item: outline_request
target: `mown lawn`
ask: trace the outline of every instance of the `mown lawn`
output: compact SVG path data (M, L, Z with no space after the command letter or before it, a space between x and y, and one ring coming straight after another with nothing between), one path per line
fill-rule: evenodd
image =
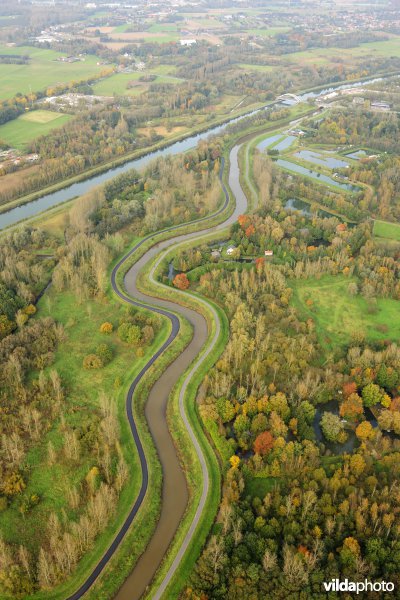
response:
M378 220L377 219L374 223L373 231L374 235L381 238L385 238L391 240L400 241L400 224L387 222Z
M72 116L44 110L38 110L25 113L16 119L0 126L0 140L2 140L12 147L20 149L25 149L30 142L41 135L45 135L54 129L62 126L70 120Z
M400 301L388 298L377 298L375 311L371 312L370 306L367 300L360 295L352 296L348 293L348 285L353 280L341 275L339 276L325 276L319 279L291 281L293 292L292 303L299 311L301 317L313 319L322 344L329 347L336 347L349 341L353 332L363 332L369 340L374 341L383 339L400 340Z
M353 48L316 48L311 50L295 52L285 55L286 58L299 63L311 63L320 64L332 62L335 57L339 55L343 57L347 62L351 63L355 58L364 57L390 57L399 55L400 47L400 36L394 36L389 40L376 41L361 44Z

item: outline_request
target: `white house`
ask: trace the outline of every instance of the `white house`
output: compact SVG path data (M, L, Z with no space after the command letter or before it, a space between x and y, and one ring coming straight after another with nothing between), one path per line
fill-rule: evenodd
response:
M189 47L196 44L198 42L194 39L181 39L180 41L180 45L183 46Z

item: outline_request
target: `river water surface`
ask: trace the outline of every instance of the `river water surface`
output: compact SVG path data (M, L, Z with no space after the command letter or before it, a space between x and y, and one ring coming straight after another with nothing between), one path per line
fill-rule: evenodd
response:
M145 166L152 160L161 156L175 155L186 151L195 147L200 140L205 139L209 136L219 134L228 126L272 106L272 104L231 119L223 124L213 127L206 131L193 135L159 150L149 153L139 158L127 162L120 166L109 169L97 175L88 178L51 193L44 195L36 200L11 209L0 214L0 230L40 213L59 204L84 194L94 187L104 183L114 177L132 169L139 169ZM368 81L356 82L335 86L322 90L304 93L298 97L305 102L309 98L315 98L335 89L350 88L380 81L384 78L376 78Z

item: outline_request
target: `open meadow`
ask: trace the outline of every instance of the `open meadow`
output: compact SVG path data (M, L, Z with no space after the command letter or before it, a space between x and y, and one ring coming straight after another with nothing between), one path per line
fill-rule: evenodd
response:
M27 112L16 119L0 126L0 140L12 147L24 150L32 140L42 135L45 135L54 129L62 126L72 118L71 115L62 114L46 110L38 110Z
M10 48L6 46L0 46L0 54L13 55L11 54L27 55L31 58L27 64L0 64L0 100L11 98L18 93L27 94L45 89L56 84L82 80L98 74L104 67L99 66L97 56L85 56L79 61L71 63L63 62L56 60L64 54L51 50L27 46Z
M375 220L374 223L373 232L376 237L391 240L400 241L400 224L387 222L379 220Z
M352 279L339 275L337 276L325 276L320 279L292 281L291 286L293 290L293 304L298 310L301 316L314 321L316 330L323 345L333 348L344 344L350 340L353 333L364 333L368 340L373 341L388 339L399 342L400 336L400 302L390 298L379 298L369 301L360 295L352 296L348 289Z

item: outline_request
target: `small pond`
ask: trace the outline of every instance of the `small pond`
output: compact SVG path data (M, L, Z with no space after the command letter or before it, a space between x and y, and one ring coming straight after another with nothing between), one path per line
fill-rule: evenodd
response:
M346 154L346 156L355 160L361 160L359 159L364 158L368 155L367 154L364 150L359 150L357 151L352 153Z
M302 166L292 162L282 159L278 159L276 162L278 165L288 170L301 175L310 177L320 182L326 183L338 188L343 189L349 191L357 191L359 188L350 184L343 183L328 176L306 168Z
M264 139L257 145L257 149L261 151L263 151L279 140L283 137L282 134L275 134Z
M311 206L306 202L302 200L295 198L291 198L286 201L284 206L285 210L290 211L296 211L305 216L311 216L314 214L311 210ZM333 216L337 216L318 208L316 211L316 214L321 217L330 218Z
M274 146L274 150L282 151L285 150L291 146L292 144L297 138L294 136L288 135L290 136L287 136L277 144Z
M349 166L349 163L343 160L330 156L325 155L325 153L319 153L314 151L308 150L301 150L294 155L314 164L333 169L345 168Z

